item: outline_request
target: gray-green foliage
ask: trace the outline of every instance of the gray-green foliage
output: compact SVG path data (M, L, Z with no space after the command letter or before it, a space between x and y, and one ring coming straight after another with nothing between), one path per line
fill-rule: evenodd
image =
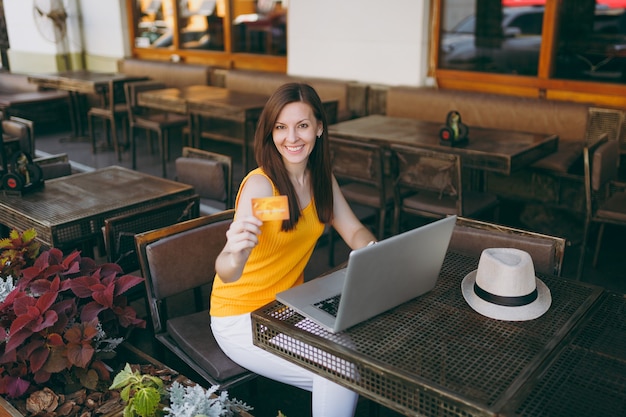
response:
M218 386L213 386L206 390L202 387L198 385L192 386L185 386L175 381L169 389L170 395L170 406L163 409L170 417L228 417L235 416L237 411L249 411L253 408L238 400L228 398L228 393L224 391L217 395Z

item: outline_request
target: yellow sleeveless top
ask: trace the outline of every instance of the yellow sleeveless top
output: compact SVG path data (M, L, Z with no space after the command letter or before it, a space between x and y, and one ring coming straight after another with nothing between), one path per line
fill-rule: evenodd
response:
M304 279L303 272L313 252L316 243L324 229L324 224L319 221L313 199L310 203L303 210L296 227L290 231L281 231L282 221L266 221L261 228L258 245L252 250L241 277L235 282L225 283L216 275L213 285L210 307L210 315L218 317L249 313L274 300L277 293L302 283ZM251 175L263 175L271 181L261 168L256 168L243 179L240 190ZM272 182L274 195L278 195L278 191ZM235 204L239 204L239 191Z

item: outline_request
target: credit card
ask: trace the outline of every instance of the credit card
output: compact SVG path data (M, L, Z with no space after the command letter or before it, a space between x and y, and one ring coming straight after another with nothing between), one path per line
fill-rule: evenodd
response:
M252 206L253 214L262 221L281 220L289 219L289 209L288 200L286 195L277 196L260 198L252 198Z

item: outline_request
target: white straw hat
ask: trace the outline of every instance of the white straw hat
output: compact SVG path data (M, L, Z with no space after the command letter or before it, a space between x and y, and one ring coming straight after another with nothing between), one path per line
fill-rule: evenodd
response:
M512 248L488 248L483 251L479 260L478 269L468 274L461 283L462 294L467 302L474 310L483 315L495 319L509 321L523 321L538 318L548 310L551 304L551 294L549 289L541 280L536 277L532 259L527 252Z

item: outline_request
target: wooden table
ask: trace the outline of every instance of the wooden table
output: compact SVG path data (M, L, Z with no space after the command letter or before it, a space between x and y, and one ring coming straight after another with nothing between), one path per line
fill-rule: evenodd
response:
M84 70L72 70L54 73L44 74L36 74L28 77L29 82L36 84L44 88L49 88L68 91L70 98L70 118L72 125L72 129L75 137L84 137L84 132L83 115L86 110L83 105L84 95L89 94L93 94L98 95L103 103L110 82L118 80L127 80L131 81L147 79L147 77L130 76L122 73L107 73Z
M466 145L450 147L439 144L439 131L442 124L428 122L405 118L400 118L377 115L372 115L335 124L329 127L329 134L334 137L360 140L378 143L383 146L394 144L406 145L459 154L462 158L463 167L495 172L507 175L557 150L558 138L555 134L538 134L522 132L480 128L469 126L469 140Z
M498 321L484 317L470 308L462 296L460 284L465 275L477 268L477 259L448 252L437 286L433 291L334 336L275 300L252 314L254 343L262 348L332 380L406 416L568 416L622 416L626 407L626 297L593 286L553 276L541 276L551 292L553 301L549 310L538 319L521 322Z
M199 147L201 137L238 144L242 146L242 162L244 173L251 169L248 162L251 145L253 141L256 124L268 98L264 95L241 92L218 87L200 85L181 88L172 88L142 92L138 94L138 105L168 111L188 114L190 117L193 145ZM202 129L202 119L227 121L233 122L243 130L239 136L228 129Z
M102 227L106 218L133 212L158 204L164 201L192 195L194 191L192 186L117 166L111 166L96 171L72 175L46 181L42 188L20 196L0 195L0 224L22 231L31 228L36 229L38 241L49 247L58 247L64 249L73 249L86 242L91 244L102 235Z
M249 162L257 122L268 98L264 95L235 91L224 88L202 85L179 88L171 88L146 91L138 94L138 105L168 111L189 114L194 146L200 147L200 138L205 137L210 139L242 145L242 163L244 174L252 168ZM330 121L336 120L338 105L338 100L325 100L323 103ZM232 129L220 127L219 121L232 122L242 130L233 134ZM211 123L208 130L202 127L203 120L207 120Z

